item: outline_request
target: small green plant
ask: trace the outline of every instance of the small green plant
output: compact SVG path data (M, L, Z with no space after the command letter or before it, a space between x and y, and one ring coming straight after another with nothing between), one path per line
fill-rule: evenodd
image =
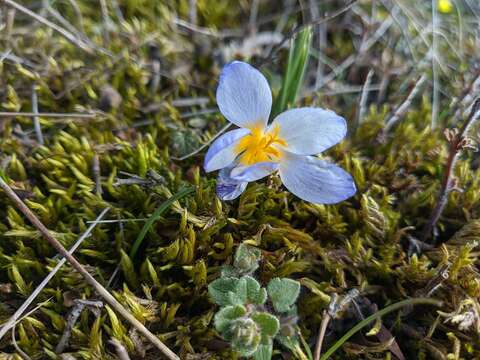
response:
M298 318L295 304L300 292L300 283L289 278L275 278L270 281L265 289L252 275L258 267L261 256L260 249L241 243L236 252L233 265L222 268L221 277L210 284L208 288L212 300L220 306L220 310L216 313L214 321L216 330L229 342L234 350L244 357L252 357L256 360L271 360L273 349L273 340L277 340L288 348L297 347L299 332L296 323Z

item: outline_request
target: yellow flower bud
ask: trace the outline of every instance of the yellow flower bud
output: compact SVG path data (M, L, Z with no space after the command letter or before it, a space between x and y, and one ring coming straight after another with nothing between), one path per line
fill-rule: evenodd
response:
M438 10L442 13L451 13L453 10L453 5L451 0L438 0Z

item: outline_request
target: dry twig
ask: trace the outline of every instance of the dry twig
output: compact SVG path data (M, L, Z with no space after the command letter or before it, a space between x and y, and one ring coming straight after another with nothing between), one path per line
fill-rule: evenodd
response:
M48 283L55 275L58 271L65 263L66 259L63 257L37 287L32 293L11 317L4 323L0 329L0 339L7 333L9 329L13 327L14 325L24 312L30 305L45 287ZM91 224L83 234L82 234L69 251L72 255L81 244L91 233L96 226L96 225L100 223L105 214L109 211L109 208L105 208L99 215Z
M328 325L331 319L331 315L326 311L323 312L322 320L319 331L316 344L314 355L314 360L318 360L320 359L322 346L326 331Z
M458 132L446 130L445 134L450 144L449 149L449 153L445 167L444 174L441 186L435 206L428 221L425 226L422 233L422 238L425 242L431 235L432 231L435 227L448 201L448 197L450 193L455 187L454 172L460 153L469 146L469 142L466 136L473 123L477 120L480 114L480 98L477 98L472 108L469 116L463 127Z
M0 176L0 186L15 205L29 220L40 232L43 236L62 256L66 258L73 268L81 274L84 278L107 303L120 314L134 327L164 354L169 360L180 360L178 356L174 353L127 310L82 266L63 246L59 241L52 236L50 232L29 208L25 204Z

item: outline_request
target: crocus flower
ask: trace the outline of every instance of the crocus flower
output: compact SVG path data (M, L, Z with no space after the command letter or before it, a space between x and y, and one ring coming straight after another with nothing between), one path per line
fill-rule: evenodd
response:
M268 125L272 102L272 95L267 80L258 70L244 62L234 61L223 68L216 94L217 103L222 114L232 123L240 127L224 134L214 141L207 152L203 166L207 172L220 170L217 183L217 195L224 200L231 200L236 198L245 190L248 183L262 178L278 171L282 182L287 189L300 198L313 203L330 204L339 202L348 198L355 194L356 188L352 177L342 169L333 164L314 156L336 144L345 137L347 128L345 120L331 111L319 108L307 107L288 110L279 115Z

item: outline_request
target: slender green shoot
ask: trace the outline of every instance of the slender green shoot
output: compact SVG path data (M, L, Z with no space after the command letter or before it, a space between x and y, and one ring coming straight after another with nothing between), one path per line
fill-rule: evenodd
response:
M397 310L403 307L417 305L421 304L428 305L441 306L442 302L438 300L434 299L426 298L413 298L405 300L390 305L375 313L360 322L352 328L343 336L332 345L319 360L326 360L337 350L350 338L357 332L377 319L389 313Z
M308 61L312 37L312 27L305 27L292 41L289 53L288 61L280 92L273 106L272 117L274 117L287 109L293 105L295 101L302 83L305 71Z
M176 201L195 191L193 187L187 187L180 190L180 191L173 195L159 206L155 211L148 219L137 237L130 251L129 256L132 260L135 257L147 233L152 226L169 207Z

